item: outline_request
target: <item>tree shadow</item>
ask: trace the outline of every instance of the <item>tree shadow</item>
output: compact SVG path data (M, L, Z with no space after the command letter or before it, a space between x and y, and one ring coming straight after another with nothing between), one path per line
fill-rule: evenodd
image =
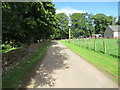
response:
M53 76L55 70L64 69L68 69L69 67L67 63L66 65L67 59L67 55L63 52L61 51L67 48L61 47L59 47L58 42L53 42L51 46L49 48L46 54L46 55L42 61L39 67L36 71L36 73L34 77L31 78L33 79L31 79L34 85L34 88L38 87L41 86L39 87L45 86L45 85L50 87L54 86L55 78L52 77L52 74Z

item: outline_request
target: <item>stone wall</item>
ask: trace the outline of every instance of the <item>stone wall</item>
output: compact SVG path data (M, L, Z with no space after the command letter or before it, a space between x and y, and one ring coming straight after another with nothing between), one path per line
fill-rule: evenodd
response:
M22 48L11 51L7 53L2 54L2 73L5 73L15 67L15 66L20 64L20 61L21 63L24 59L25 60L34 53L38 51L42 46L46 45L49 41L45 41L43 42L44 41L34 44L26 46Z

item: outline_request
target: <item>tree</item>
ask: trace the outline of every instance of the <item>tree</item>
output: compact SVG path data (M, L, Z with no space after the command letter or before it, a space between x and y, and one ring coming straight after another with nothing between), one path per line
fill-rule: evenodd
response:
M94 32L93 21L91 18L91 15L87 13L74 13L69 17L71 18L72 26L72 31L71 29L72 33L72 37L76 37L81 36L88 37L89 36Z
M50 2L3 2L2 5L2 13L3 21L2 26L3 34L2 32L3 38L3 44L11 44L13 46L17 46L26 45L34 43L36 43L42 39L43 40L50 39L52 34L54 33L56 26L56 20L54 16L55 16L55 10L54 5Z
M95 33L94 22L92 18L91 19L92 15L87 13L86 12L86 17L85 15L86 21L86 27L87 31L86 29L87 37L93 36L91 35Z
M68 22L69 24L68 16L64 13L58 13L60 14L56 14L57 24L58 22L56 31L55 33L54 36L55 39L64 39L69 37L69 33Z
M95 31L96 34L104 34L105 31L107 26L109 25L113 25L112 24L113 21L111 16L107 16L103 14L95 14L97 15L93 15L92 18L94 19Z
M72 31L72 37L78 37L78 35L84 35L85 33L86 32L82 29L86 27L85 21L85 17L84 19L83 14L79 13L74 13L71 15L70 16L72 24L72 28L71 33Z

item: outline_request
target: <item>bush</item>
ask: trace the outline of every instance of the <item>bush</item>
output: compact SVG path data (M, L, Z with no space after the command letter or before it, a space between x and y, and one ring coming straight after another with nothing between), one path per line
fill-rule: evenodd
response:
M13 47L9 45L4 45L3 43L2 48L3 49L11 49Z

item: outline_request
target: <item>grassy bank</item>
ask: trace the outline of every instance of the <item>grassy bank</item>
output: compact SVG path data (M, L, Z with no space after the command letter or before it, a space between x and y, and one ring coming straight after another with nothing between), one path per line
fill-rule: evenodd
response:
M104 43L105 41L106 45L106 54L107 54L114 57L118 57L119 56L120 57L118 53L118 42L119 44L118 39L73 39L68 41L71 42L70 43L79 45L80 46L84 48L88 48L89 49L94 50L96 46L96 50L94 51L104 53L104 46L105 48ZM65 40L67 41L69 40Z
M32 55L26 60L25 60L22 62L20 64L10 71L2 75L3 76L2 79L3 79L2 82L2 88L13 88L22 87L22 86L27 79L26 78L30 76L30 74L34 72L34 70L38 63L44 55L47 49L50 45L50 42L49 44L43 47L38 51Z
M103 54L99 52L96 52L92 50L78 46L79 45L75 45L64 41L64 40L60 42L62 42L62 43L76 53L80 56L82 57L90 63L94 65L96 67L101 71L108 75L110 77L117 82L118 80L118 58L113 57L108 55Z

